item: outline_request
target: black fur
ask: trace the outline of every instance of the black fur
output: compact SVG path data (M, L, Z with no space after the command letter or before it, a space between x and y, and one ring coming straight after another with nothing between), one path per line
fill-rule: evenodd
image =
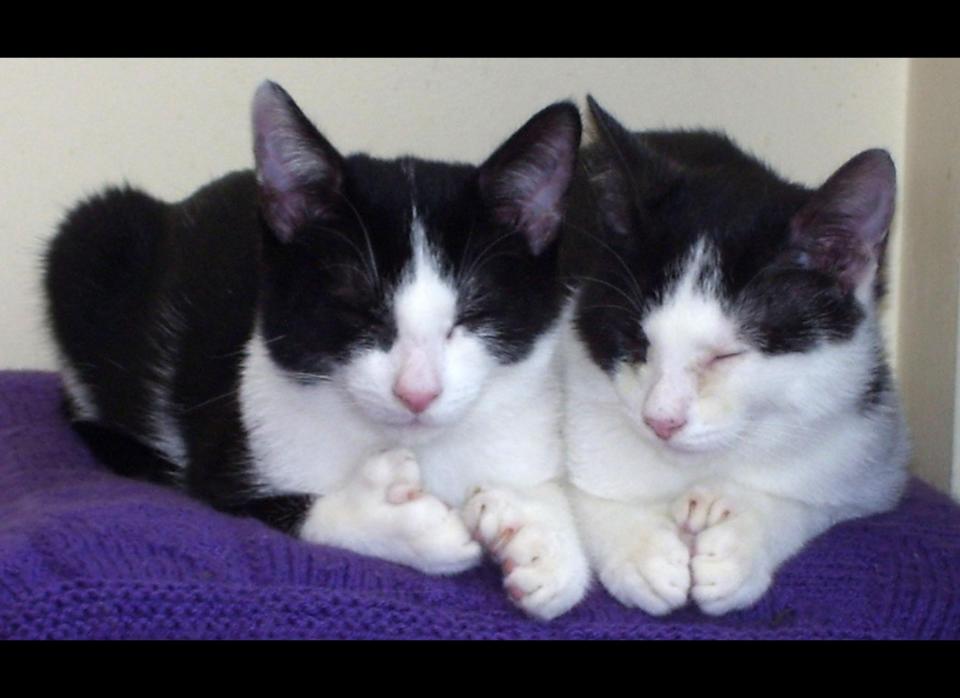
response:
M783 180L759 160L745 153L723 134L701 131L629 132L590 99L596 134L595 143L585 149L571 195L574 202L565 244L563 267L569 285L582 289L574 322L595 363L610 373L620 361L644 361L647 343L639 324L645 314L666 295L699 238L707 238L719 272L721 302L739 322L741 338L768 354L805 351L822 341L840 341L850 338L865 315L848 281L861 273L868 254L883 255L883 238L870 250L856 220L827 236L825 227L808 224L830 206L842 209L848 191L823 193ZM872 164L885 168L882 151L867 151ZM832 249L816 241L828 239L838 243ZM810 250L827 250L827 254L815 255Z
M283 530L295 530L311 498L304 493L257 495L251 478L250 457L237 394L245 346L258 326L274 361L303 383L321 379L361 346L391 346L396 332L389 310L390 296L411 258L410 230L413 201L431 246L459 282L460 324L483 328L493 354L504 364L522 360L539 336L558 320L562 294L557 272L557 226L538 226L535 240L520 221L503 217L510 193L501 186L517 163L550 172L557 162L539 162L543 138L553 138L570 152L568 168L572 174L580 132L579 114L571 103L552 105L529 121L482 167L402 158L388 162L361 154L341 158L278 87L267 85L258 93L261 111L255 148L259 170L228 174L178 204L166 204L130 187L109 190L77 206L64 220L46 255L45 284L51 329L60 349L91 394L100 418L95 424L78 419L78 428L96 453L119 473L175 485L227 512L256 516ZM173 469L169 457L150 448L156 385L169 391L169 413L186 444L186 464ZM290 129L315 160L315 169L284 170L286 154L273 147L267 127ZM481 184L497 184L495 202Z

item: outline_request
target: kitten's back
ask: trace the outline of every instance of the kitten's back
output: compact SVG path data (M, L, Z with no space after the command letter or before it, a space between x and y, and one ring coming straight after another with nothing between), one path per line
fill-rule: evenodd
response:
M140 389L129 376L143 371L132 358L142 353L151 297L152 273L169 214L167 205L129 187L110 189L85 201L69 212L47 252L44 280L48 305L48 320L65 362L70 368L75 382L83 386L84 396L77 387L68 385L68 391L74 403L88 403L86 410L94 412L103 422L136 428L143 416L134 408L117 409L117 405L128 405Z
M167 204L128 186L109 189L77 205L66 217L46 253L44 280L49 325L58 346L72 418L98 424L99 429L89 429L98 450L106 443L104 429L112 430L154 449L169 461L183 462L188 448L178 421L179 406L196 404L228 390L238 357L228 370L206 361L206 371L191 371L205 356L219 352L226 355L240 351L252 324L256 287L256 253L259 243L253 174L242 171L216 181L178 204ZM106 449L129 455L130 447L111 444Z
M725 166L729 167L758 168L769 173L768 168L757 159L742 150L727 136L723 132L704 130L653 130L634 132L635 140L682 166L701 169Z
M670 180L680 176L696 195L686 196L678 207L682 212L697 211L709 201L711 206L722 205L721 200L730 200L727 191L736 193L739 186L760 189L784 188L796 193L799 188L781 179L763 162L742 150L723 132L705 130L651 130L628 133L636 146L649 153L644 166L655 170L647 174L645 182L633 182L636 194L658 191L668 193ZM594 233L603 218L602 209L608 204L603 198L605 172L614 160L626 162L631 154L611 150L608 144L596 141L582 147L580 161L572 187L565 225L561 266L567 286L575 287L581 274L590 272L601 248L608 249L608 245ZM739 196L733 196L742 205L754 207L754 203ZM727 181L726 185L719 189L715 186L718 181Z

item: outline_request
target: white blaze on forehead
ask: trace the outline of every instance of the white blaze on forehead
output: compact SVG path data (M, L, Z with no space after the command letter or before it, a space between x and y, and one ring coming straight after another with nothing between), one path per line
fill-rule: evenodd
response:
M414 207L412 218L411 240L413 248L412 260L403 281L395 294L394 311L400 341L409 340L420 343L435 339L443 339L453 323L456 307L456 292L450 281L444 278L440 271L440 266L430 249L422 223Z
M680 278L668 292L662 305L651 311L644 321L643 327L652 347L661 360L685 362L693 355L718 347L729 346L736 342L736 327L724 313L719 297L719 285L715 255L702 238L686 260Z

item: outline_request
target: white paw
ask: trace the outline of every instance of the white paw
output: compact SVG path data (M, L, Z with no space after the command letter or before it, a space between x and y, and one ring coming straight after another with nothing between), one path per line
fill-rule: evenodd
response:
M691 582L689 547L680 537L671 522L664 520L662 525L636 531L636 540L620 555L614 557L601 566L598 575L606 589L623 604L641 609L653 615L664 615L686 604Z
M504 571L504 586L510 599L522 609L535 617L548 620L563 614L582 599L589 581L589 567L573 528L556 520L557 512L547 511L543 505L503 489L478 489L463 506L464 522Z
M676 499L671 506L670 512L673 519L685 534L694 535L727 519L734 512L733 503L719 493L703 487L695 487L684 495Z
M384 451L371 457L361 466L359 484L365 491L367 495L376 499L382 498L386 503L397 505L413 500L423 495L421 487L419 465L413 452L403 447Z
M422 491L419 468L415 455L409 449L392 449L372 457L361 467L360 476L352 483L354 496L362 510L361 515L376 524L377 534L384 536L387 547L393 546L382 555L432 574L454 574L476 565L482 557L482 549L473 539L457 512L441 500Z
M698 533L695 540L691 565L692 584L691 596L704 613L716 615L750 606L766 591L771 581L771 573L765 560L762 545L762 533L758 522L747 513L740 513L731 508L726 508L727 514L717 523Z

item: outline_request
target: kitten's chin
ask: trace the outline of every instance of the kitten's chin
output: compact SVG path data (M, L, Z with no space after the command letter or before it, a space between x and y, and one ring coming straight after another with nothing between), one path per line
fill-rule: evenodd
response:
M700 455L705 454L716 453L724 450L724 444L694 441L686 441L682 439L672 439L665 442L659 439L658 443L659 447L672 453L679 454Z
M404 421L394 421L380 426L388 433L389 437L401 445L411 447L425 444L433 439L445 430L447 423L420 414Z
M373 431L390 442L408 446L422 445L439 435L462 417L462 413L454 411L429 409L419 414L391 405L369 400L364 400L362 396L351 395L354 411L367 425Z
M666 441L649 432L648 427L641 427L642 438L659 452L681 458L688 457L693 458L702 456L719 454L729 449L737 439L737 434L732 434L722 437L715 436L711 437L706 437L694 435L685 435L681 433Z
M729 424L725 427L709 426L698 426L692 434L682 430L666 441L658 437L642 419L637 416L642 413L638 408L626 412L627 417L640 438L656 452L668 456L682 459L686 457L693 458L701 456L719 454L728 450L743 438L743 424Z
M410 446L425 443L433 438L449 426L449 421L428 413L414 414L409 413L393 412L387 413L379 412L375 414L366 414L369 421L379 430L387 434L389 438L401 444Z

